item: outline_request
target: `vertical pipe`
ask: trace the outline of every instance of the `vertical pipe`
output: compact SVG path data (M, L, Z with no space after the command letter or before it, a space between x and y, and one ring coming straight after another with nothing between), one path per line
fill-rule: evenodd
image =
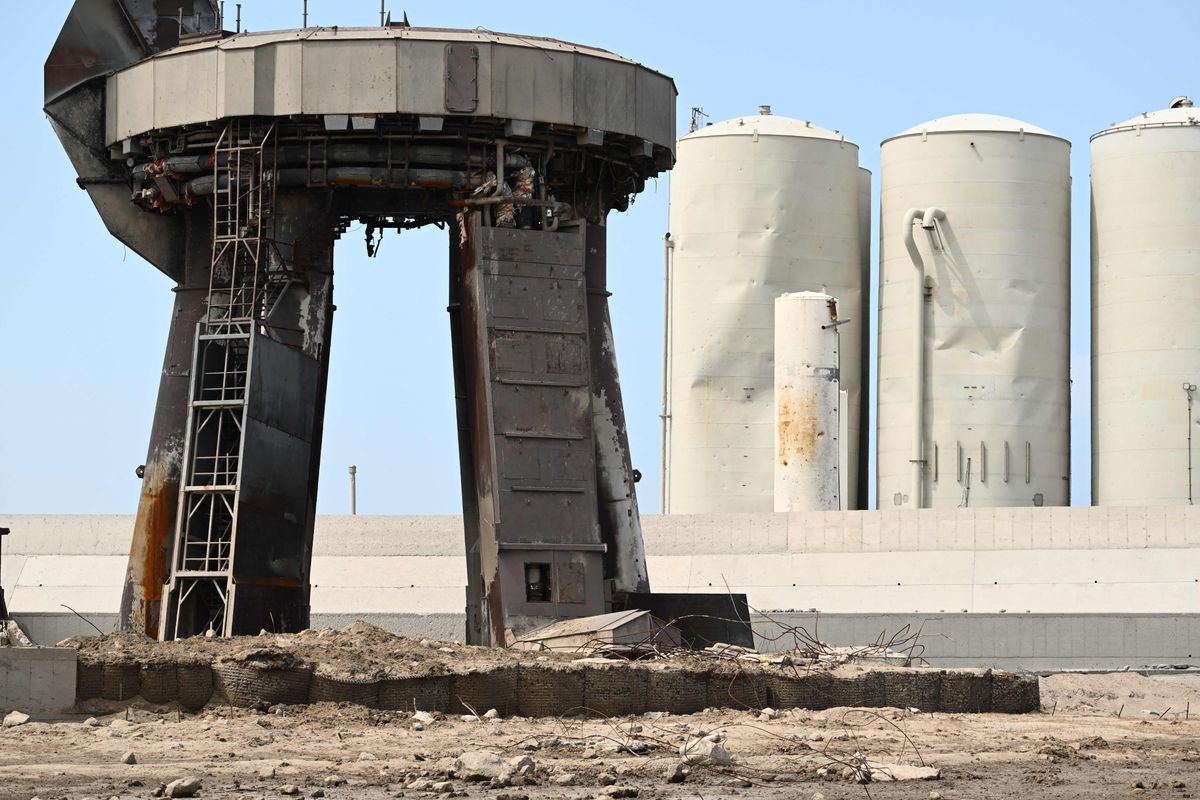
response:
M236 7L236 31L234 32L241 33L241 10L242 4L237 2Z
M356 465L349 465L349 511L350 515L356 515Z
M386 0L381 0L380 5L380 26L383 27L385 26L385 6Z
M308 0L303 0L303 22L302 27L307 29L308 25Z
M671 396L670 392L671 370L671 273L674 242L669 231L663 237L664 300L663 307L664 326L663 331L663 356L661 424L660 485L660 514L669 514L669 485L670 481L669 464L671 425Z
M911 506L920 509L923 502L922 467L924 430L924 352L925 348L924 277L924 264L913 235L913 226L922 215L922 210L915 208L906 210L903 226L906 247L914 267L914 319L912 377L912 400L913 410L911 452L910 458L912 471L911 484Z
M838 457L839 492L839 502L837 510L850 510L852 506L852 499L849 495L849 466L850 462L849 449L850 438L849 431L849 393L845 390L840 390L838 394Z
M1187 397L1187 461L1188 505L1194 505L1193 486L1193 422L1193 393L1196 389L1196 384L1184 383L1183 387Z

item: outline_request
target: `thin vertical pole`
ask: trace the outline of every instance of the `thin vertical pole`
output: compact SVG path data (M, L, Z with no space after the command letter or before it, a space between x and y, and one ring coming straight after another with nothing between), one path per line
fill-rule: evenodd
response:
M356 465L349 465L349 511L350 515L356 515Z
M1188 499L1189 505L1194 505L1193 484L1193 446L1192 442L1193 438L1193 393L1196 388L1196 384L1184 383L1183 387L1187 397L1188 412L1187 417L1187 461L1188 465L1187 469L1188 479Z

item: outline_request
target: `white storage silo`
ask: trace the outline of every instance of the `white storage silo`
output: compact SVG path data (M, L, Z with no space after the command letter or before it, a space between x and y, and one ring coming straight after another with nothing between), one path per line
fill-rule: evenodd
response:
M1097 133L1091 140L1092 180L1092 371L1093 503L1100 505L1192 504L1200 486L1193 476L1192 442L1197 431L1196 387L1200 380L1200 115L1187 98L1176 98L1167 109L1146 113Z
M880 508L1066 505L1069 501L1069 365L1070 143L1044 130L1006 117L974 114L935 119L883 142L881 157L880 287L877 500Z
M843 507L841 462L845 459L843 453L839 356L839 317L837 299L817 291L782 294L775 300L774 373L775 436L773 510L779 512L827 510L839 510Z
M862 298L858 148L839 134L801 121L762 113L710 125L681 138L671 181L670 229L664 405L663 507L666 514L773 510L774 403L773 320L775 297L788 292L823 291L838 298L848 317L857 317ZM856 497L861 377L866 320L855 318L841 328L841 365L848 397L850 497Z

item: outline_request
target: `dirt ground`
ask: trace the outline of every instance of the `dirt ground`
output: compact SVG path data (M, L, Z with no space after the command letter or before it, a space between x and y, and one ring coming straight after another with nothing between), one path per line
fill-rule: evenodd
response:
M602 719L483 719L442 716L422 723L410 714L328 704L257 711L212 706L195 715L167 707L91 702L74 715L35 721L0 731L0 798L146 798L171 780L191 776L200 779L202 798L308 797L363 798L461 796L501 800L606 797L677 798L908 798L1187 798L1200 790L1200 721L1190 717L1191 704L1200 712L1200 675L1150 677L1124 673L1104 675L1061 675L1042 679L1043 713L1017 716L929 714L896 709L785 710L774 720L750 711L712 710L693 715ZM505 787L466 781L452 770L458 754L487 749L509 759L528 755L537 766ZM864 759L881 764L929 764L942 770L940 780L858 784L841 776ZM715 732L735 761L729 766L696 765L670 783L666 775L677 770L680 743ZM129 752L137 763L122 763Z

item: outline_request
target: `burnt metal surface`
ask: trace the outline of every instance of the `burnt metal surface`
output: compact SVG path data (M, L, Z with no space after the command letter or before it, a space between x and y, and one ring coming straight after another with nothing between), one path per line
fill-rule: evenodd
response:
M75 0L44 67L45 99L47 103L82 83L130 65L161 50L176 46L184 36L216 32L218 25L218 9L212 0Z
M630 593L616 598L615 608L647 610L654 616L676 627L680 632L683 646L692 649L702 649L718 642L750 648L755 647L746 595L741 593Z
M603 541L606 545L605 570L615 592L648 592L650 588L636 494L635 479L630 453L608 303L607 276L607 228L603 225L588 224L585 229L588 321L589 328L591 379L591 397L597 478L598 517Z
M482 213L473 210L462 217L462 338L470 404L478 532L467 531L468 551L477 543L481 586L481 638L493 644L505 642L507 629L527 629L555 618L594 614L602 610L602 551L597 516L594 446L591 426L590 377L583 234L577 226L568 232L502 229L482 225ZM528 564L541 565L550 572L548 597L531 599L525 584Z
M376 252L375 234L432 224L450 230L449 302L468 570L467 641L503 645L512 634L557 618L593 615L608 609L610 592L648 589L607 301L604 222L673 162L673 85L669 78L603 51L553 40L466 31L346 29L369 64L345 61L346 49L325 30L298 43L286 32L240 36L222 33L212 0L187 0L183 17L164 15L157 0L78 0L46 65L46 113L109 231L178 283L122 605L122 627L164 636L296 630L308 624L309 578L333 309L332 243L356 220L366 224L369 255ZM242 83L230 72L214 85L207 64L219 56L232 72L252 66ZM273 56L285 50L304 57L292 67ZM150 67L140 62L177 44ZM259 65L272 78L259 88Z

